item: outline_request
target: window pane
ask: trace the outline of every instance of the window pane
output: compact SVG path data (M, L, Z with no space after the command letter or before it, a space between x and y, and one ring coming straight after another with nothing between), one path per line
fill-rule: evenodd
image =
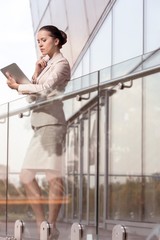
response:
M142 54L142 47L143 25L143 1L141 0L127 1L129 0L125 0L121 1L117 1L114 7L113 12L113 64L120 62L125 60Z
M96 71L111 65L111 15L109 15L106 20L103 24L101 28L97 34L96 37L92 43L92 44L90 48L90 60L91 58L90 70L91 72Z
M160 80L160 75L159 73L146 77L144 80L145 85L144 100L144 132L145 130L144 137L145 135L144 142L144 159L145 161L144 166L144 170L145 174L149 174L153 175L158 174L160 173L160 163L159 159L160 153L160 149L159 145L160 141L160 133L159 129L160 123L160 93L159 95L160 89L160 85L159 78Z
M159 12L160 8L160 1L158 0L153 0L155 1L150 0L146 0L144 1L145 7L145 32L144 30L145 36L144 35L145 43L145 52L148 52L154 50L154 49L159 47L160 43L160 24L158 24L160 21L160 16Z
M142 191L142 179L139 177L134 177L130 178L126 177L116 177L110 178L109 189L110 200L109 205L110 216L108 217L111 219L117 220L119 219L124 220L122 219L133 221L139 221L141 218L141 205L143 202L143 196L141 195Z
M110 141L109 148L110 153L109 154L109 160L110 172L113 174L141 174L141 137L141 133L142 129L141 124L141 108L142 104L141 99L141 81L139 80L134 82L132 88L127 88L123 90L118 90L111 98L110 108L109 131L109 137Z

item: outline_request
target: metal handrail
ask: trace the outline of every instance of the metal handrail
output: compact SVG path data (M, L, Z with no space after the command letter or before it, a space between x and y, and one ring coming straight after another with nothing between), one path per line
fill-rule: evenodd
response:
M64 100L68 100L77 96L78 95L82 95L93 92L99 89L100 90L111 87L111 86L130 81L130 80L134 80L150 75L160 72L160 65L154 67L139 71L126 75L116 78L112 79L102 83L93 85L94 86L87 87L84 89L83 89L62 95L58 96L42 101L43 102L31 103L30 105L11 111L8 113L6 113L0 114L0 119L5 119L3 118L9 117L22 113L33 110L34 109L40 107L49 103L51 103L56 100L60 99L64 101ZM99 72L98 70L97 73Z

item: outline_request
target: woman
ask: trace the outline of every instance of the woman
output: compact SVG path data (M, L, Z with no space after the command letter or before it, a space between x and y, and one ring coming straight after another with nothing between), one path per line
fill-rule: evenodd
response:
M39 171L45 172L45 174L49 184L49 199L53 201L62 196L63 194L63 183L62 179L63 171L63 158L66 129L66 123L63 108L63 104L61 100L55 100L50 103L33 110L31 118L31 124L34 131L34 135L30 143L21 171L20 178L25 187L28 198L37 199L41 200L41 193L40 188L35 178L36 173ZM12 76L8 74L7 78L7 83L10 88L15 89L20 93L29 95L29 101L36 97L36 101L40 101L46 98L48 98L64 91L67 84L70 79L70 69L68 61L63 56L60 50L67 40L66 34L54 26L50 25L41 27L37 34L37 40L39 48L43 56L37 61L31 84L18 84ZM49 239L57 239L59 234L58 230L56 228L56 220L61 206L60 202L59 204L49 204L49 214L48 221L52 227ZM45 217L41 203L31 205L35 214L38 228Z

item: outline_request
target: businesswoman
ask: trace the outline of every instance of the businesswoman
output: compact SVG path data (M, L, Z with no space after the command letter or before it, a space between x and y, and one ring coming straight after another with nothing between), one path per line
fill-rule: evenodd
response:
M65 138L66 132L66 122L63 110L63 105L62 101L58 99L44 106L40 106L32 111L31 122L32 127L34 130L34 134L31 140L21 171L20 178L25 187L28 198L41 200L41 190L35 178L36 173L40 171L45 173L47 179L49 184L49 200L53 201L63 196L63 183L62 179L64 166L63 162ZM70 79L70 69L69 64L60 51L60 50L67 40L67 35L56 27L51 25L41 27L37 34L37 42L42 55L42 57L37 61L31 83L27 84L18 84L12 76L7 72L7 83L10 88L15 89L20 93L28 95L28 100L31 101L36 98L36 101L40 101L44 99L48 99L53 96L65 91L65 87ZM62 204L49 204L49 214L48 221L52 227L49 240L58 239L59 232L56 227L56 221L61 205ZM45 220L45 215L41 204L37 203L32 205L33 210L36 217L37 225L40 226L41 222Z

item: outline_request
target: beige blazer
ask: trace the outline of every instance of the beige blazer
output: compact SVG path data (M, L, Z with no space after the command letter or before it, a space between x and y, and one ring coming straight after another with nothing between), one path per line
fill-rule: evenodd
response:
M45 99L47 99L59 93L63 93L67 84L70 79L70 67L68 61L63 57L62 53L59 53L51 58L48 62L46 67L45 68L38 77L37 80L36 84L20 84L18 90L20 93L24 94L28 94L28 100L31 101L34 93L34 98L36 95L36 101L41 101ZM31 122L32 126L37 127L48 125L52 125L59 124L65 125L66 124L65 117L63 109L63 102L60 100L56 100L51 103L33 110L31 118Z

